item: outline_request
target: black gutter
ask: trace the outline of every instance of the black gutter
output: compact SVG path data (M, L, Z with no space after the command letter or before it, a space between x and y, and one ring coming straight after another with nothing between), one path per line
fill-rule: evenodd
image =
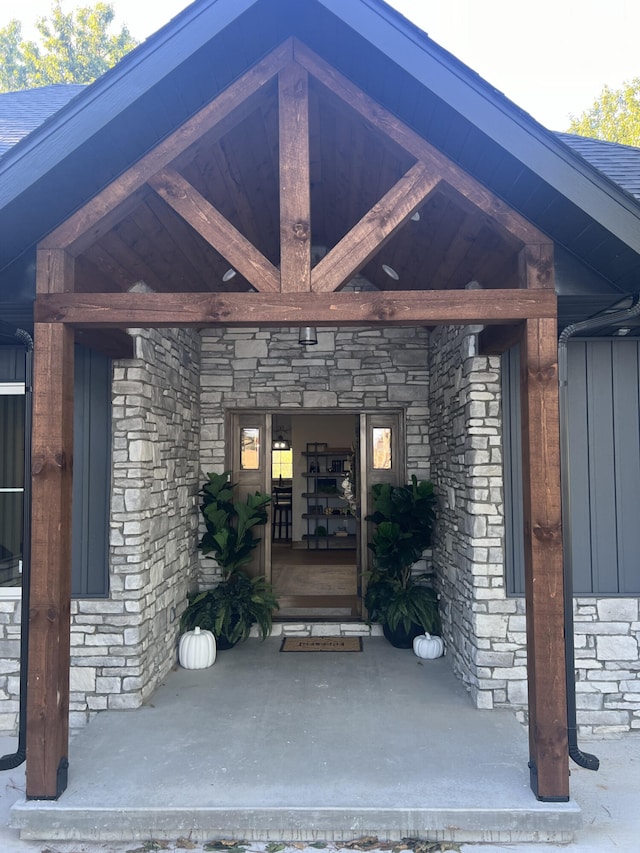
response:
M586 769L597 771L600 765L599 759L594 755L584 752L579 748L577 740L577 721L575 678L574 622L573 617L573 577L572 554L571 506L569 462L568 397L568 380L567 347L569 339L576 334L599 329L616 324L624 323L640 315L640 297L631 307L606 314L601 314L590 319L569 325L560 334L558 344L558 362L560 405L560 434L563 544L564 552L564 596L565 652L567 706L567 723L569 754L573 762Z
M0 335L17 338L25 346L25 394L24 459L23 526L22 582L21 615L20 678L18 744L17 751L0 757L0 771L17 768L26 760L27 706L28 665L29 649L29 609L31 562L31 449L32 427L33 361L33 339L25 330L0 322Z

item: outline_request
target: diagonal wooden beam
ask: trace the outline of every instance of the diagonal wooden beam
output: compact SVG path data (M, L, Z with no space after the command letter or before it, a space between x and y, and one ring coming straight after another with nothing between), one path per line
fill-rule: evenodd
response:
M320 325L442 325L476 323L510 324L531 317L535 318L553 316L556 310L556 296L552 291L513 290L373 292L359 293L222 293L214 294L192 293L96 293L48 294L38 297L35 304L35 319L40 322L60 322L83 328L179 327L234 326L259 326L270 327Z
M256 105L253 99L279 72L292 58L292 41L288 39L240 78L231 84L213 100L99 193L89 202L41 241L41 247L67 248L75 257L130 212L131 206L128 198L140 190L149 178L174 160L206 133L217 127L221 137L237 124Z
M162 199L187 222L242 275L259 291L276 292L280 291L280 275L278 271L253 244L249 241L180 174L171 169L167 168L150 178L149 183Z
M489 190L462 170L415 132L357 87L300 41L294 38L294 59L326 88L359 114L363 119L383 134L390 138L418 160L431 167L432 172L448 183L524 244L547 244L551 241L531 223L503 202Z
M285 292L306 291L311 290L311 214L309 140L309 93L307 72L295 63L291 63L279 73L279 149L280 199L280 256L281 290Z
M384 246L405 222L435 189L441 179L428 168L419 163L414 165L317 265L312 272L312 291L317 292L332 291L350 279Z

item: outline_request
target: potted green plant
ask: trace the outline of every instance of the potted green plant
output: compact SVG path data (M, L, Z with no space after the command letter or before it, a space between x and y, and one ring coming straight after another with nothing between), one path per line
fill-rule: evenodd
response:
M424 573L415 576L412 569L430 543L435 519L436 499L431 481L419 481L413 476L409 485L376 484L372 490L374 512L365 518L376 525L369 547L374 555L373 568L370 573L365 598L369 621L381 622L385 636L397 648L411 648L414 638L426 632L433 634L439 634L438 596L434 588L426 582L432 575Z
M266 508L272 498L259 492L247 495L245 502L233 500L236 484L230 483L230 471L220 474L210 472L201 492L203 497L201 508L207 528L198 546L202 552L215 558L222 570L222 580L215 588L190 594L188 605L181 618L181 631L187 631L197 627L212 631L215 635L218 649L227 649L249 636L252 625L257 624L263 638L271 633L273 611L278 609L278 602L272 586L264 577L251 577L242 569L251 559L253 551L261 540L254 533L256 527L264 525L267 520Z

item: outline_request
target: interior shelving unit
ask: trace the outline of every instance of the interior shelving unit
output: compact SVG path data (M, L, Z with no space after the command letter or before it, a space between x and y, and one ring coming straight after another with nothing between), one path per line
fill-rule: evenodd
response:
M347 448L328 448L324 443L308 443L303 456L306 460L306 470L303 475L308 484L302 496L305 506L305 511L301 517L306 520L307 531L303 538L309 550L336 549L356 549L356 521L347 503L342 496L341 484L347 472L353 452Z

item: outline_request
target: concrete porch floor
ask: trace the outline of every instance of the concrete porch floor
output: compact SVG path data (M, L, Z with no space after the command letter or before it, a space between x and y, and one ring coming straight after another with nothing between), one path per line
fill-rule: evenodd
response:
M267 840L336 841L374 835L381 839L413 838L481 842L568 841L580 824L580 810L575 803L538 803L529 787L527 733L509 711L477 711L449 669L448 660L420 661L409 651L396 650L382 638L364 638L362 653L279 653L281 639L251 640L219 655L212 669L195 671L175 669L141 710L103 712L73 739L70 750L69 786L59 801L19 801L13 807L11 821L25 839L115 841L190 836L194 841L215 837Z

